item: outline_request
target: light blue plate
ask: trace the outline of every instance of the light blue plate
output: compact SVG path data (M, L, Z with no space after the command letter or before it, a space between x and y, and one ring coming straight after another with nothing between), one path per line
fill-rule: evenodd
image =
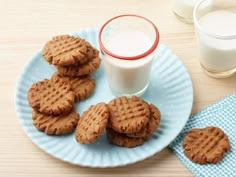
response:
M77 143L73 134L65 136L49 136L37 130L33 125L31 115L32 110L27 101L27 91L34 82L50 77L56 69L45 61L39 51L31 58L24 68L18 80L16 88L16 97L15 102L17 115L24 130L29 137L36 145L49 154L57 158L70 163L83 166L96 167L110 167L121 166L137 162L153 155L169 145L182 130L189 117L191 111L193 100L193 92L191 79L185 67L175 54L167 47L163 44L160 44L155 57L151 73L151 79L150 84L145 94L142 98L154 104L160 108L162 115L160 126L150 139L141 146L133 148L127 148L116 146L110 143L104 133L94 144L84 145ZM114 98L109 88L107 80L104 73L104 66L102 65L93 75L96 80L96 87L92 96L76 105L76 109L80 114L91 105L100 102L107 102ZM84 38L90 42L94 47L99 48L97 39L98 31L95 29L88 29L72 34Z

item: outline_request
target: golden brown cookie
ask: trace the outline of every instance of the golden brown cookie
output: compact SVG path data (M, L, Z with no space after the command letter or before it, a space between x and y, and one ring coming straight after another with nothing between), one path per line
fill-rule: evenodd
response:
M139 131L134 133L129 134L125 134L128 136L131 137L142 137L146 139L146 140L150 138L150 137L157 128L160 122L161 118L161 113L160 111L155 105L151 104L149 105L150 113L150 117L148 122L146 126L144 127Z
M86 63L82 65L76 66L56 66L57 69L60 75L74 77L79 76L86 75L90 74L99 68L101 61L102 60L98 57L95 57L93 58L89 61Z
M230 146L228 138L220 128L209 126L211 127L201 128L195 128L188 131L183 141L183 146L185 155L192 161L200 164L211 163L216 163L220 161L223 157L225 152L227 152L230 148Z
M72 77L62 76L57 73L59 72L55 72L52 77L53 80L53 78L55 79L59 78L65 81L70 83L71 85L71 87L75 95L75 101L80 101L90 96L92 93L95 87L95 80L88 75L77 77Z
M98 57L99 53L100 52L89 43L90 42L85 41L85 44L87 48L86 56L88 59L89 62L92 58L97 57Z
M43 114L35 110L33 110L32 115L33 123L37 129L51 135L60 135L72 132L73 131L74 131L77 125L79 116L76 112L75 109L72 109L71 113L59 115L58 116L48 115Z
M87 44L85 40L79 37L75 37L68 35L60 35L52 38L52 40L48 41L45 45L42 52L43 57L51 64L62 66L74 65L83 64L87 62L89 58L87 57L87 53L88 49L87 48Z
M65 82L60 79L55 79L51 80L45 79L37 82L32 85L28 92L27 98L31 107L42 113L52 115L57 115L69 112L72 109L74 101L74 94L69 83Z
M124 96L113 99L108 104L108 105L110 113L109 126L114 130L120 133L134 133L139 131L146 125L149 120L150 113L149 106L143 102L143 100L135 96L130 97L130 98Z
M77 141L78 142L82 144L90 144L96 141L96 140L103 132L107 125L108 120L109 116L109 111L107 105L104 103L98 103L98 104L90 106L82 115L78 122L78 124L76 130L75 137Z
M108 127L106 130L107 135L110 140L115 144L121 146L130 148L133 147L140 145L142 145L144 142L145 141L144 138L137 138L139 137L135 138L129 137L124 134L120 133L117 132Z

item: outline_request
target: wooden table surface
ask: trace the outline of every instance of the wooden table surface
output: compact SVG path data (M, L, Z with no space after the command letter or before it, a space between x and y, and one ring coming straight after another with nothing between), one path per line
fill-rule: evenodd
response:
M77 166L66 163L52 157L41 150L25 135L15 112L14 100L16 79L22 70L24 66L37 50L43 46L45 42L53 36L59 34L64 34L77 31L86 28L100 27L108 19L119 14L130 13L138 14L146 17L153 21L158 27L161 35L161 41L171 48L181 59L188 69L193 82L194 92L194 101L192 113L196 112L236 90L236 76L226 79L215 79L207 76L201 69L198 60L198 53L194 33L193 25L189 25L178 21L171 11L171 1L167 0L129 0L123 1L101 0L97 1L89 0L40 0L36 1L28 0L0 0L0 59L1 63L0 68L0 85L1 89L0 104L0 117L1 121L0 126L0 176L3 177L28 177L41 176L45 177L92 176L133 176L138 177L175 176L193 176L190 172L170 150L166 148L159 153L141 162L123 167L104 169L94 169Z

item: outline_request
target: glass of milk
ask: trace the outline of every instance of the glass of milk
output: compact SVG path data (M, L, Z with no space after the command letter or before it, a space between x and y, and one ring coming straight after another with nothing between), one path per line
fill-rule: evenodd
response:
M195 7L193 15L196 33L199 49L200 59L200 63L204 71L209 75L216 78L223 78L228 77L232 75L236 72L236 0L201 0Z
M179 19L184 22L189 23L193 23L193 13L194 7L199 0L172 0L172 10L174 13L178 18Z
M142 16L127 14L129 15L123 15L117 16L107 21L102 27L99 32L99 42L102 53L102 61L104 65L107 78L113 95L118 96L124 95L129 96L135 95L140 96L145 92L149 84L150 72L152 64L154 53L158 45L159 41L159 33L157 28L154 23Z

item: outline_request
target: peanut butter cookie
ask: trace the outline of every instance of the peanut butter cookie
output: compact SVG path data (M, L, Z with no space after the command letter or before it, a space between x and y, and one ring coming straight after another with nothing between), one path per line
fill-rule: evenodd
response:
M212 127L200 128L195 128L188 131L184 139L183 144L184 152L187 157L194 162L201 164L210 163L216 163L220 161L223 157L225 152L229 151L230 147L229 141L228 138L220 128L214 127L210 126Z

